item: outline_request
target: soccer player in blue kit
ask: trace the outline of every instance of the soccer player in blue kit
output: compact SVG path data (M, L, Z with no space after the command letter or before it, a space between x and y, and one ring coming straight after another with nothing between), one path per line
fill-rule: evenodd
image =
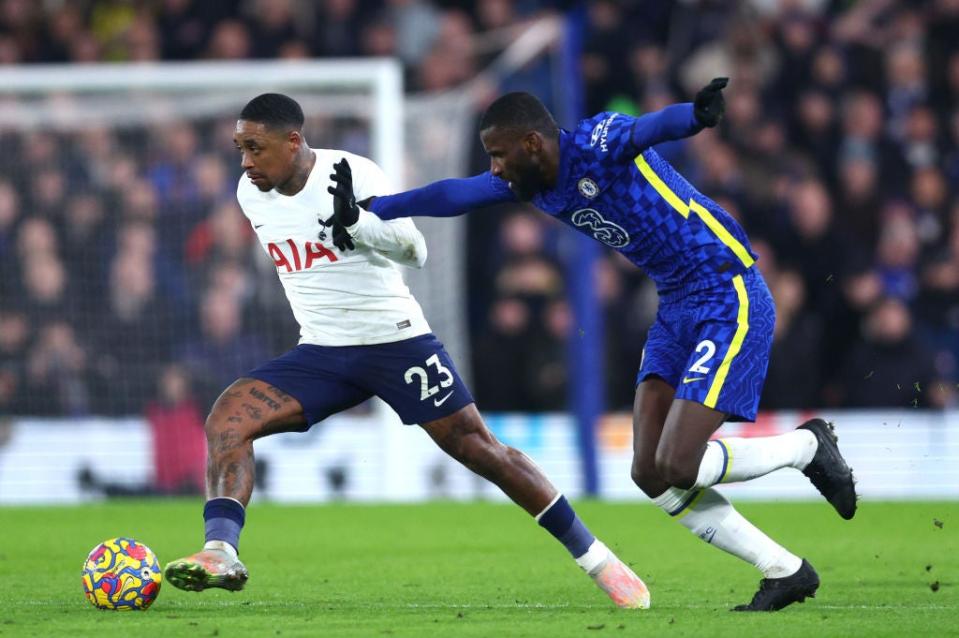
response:
M480 137L491 162L491 170L471 178L443 180L414 190L360 202L383 220L412 215L451 216L496 203L528 201L549 215L617 250L653 278L659 293L659 312L650 330L638 374L633 416L634 450L631 477L638 487L670 516L705 541L752 564L763 573L759 589L749 603L736 606L735 611L773 611L814 596L820 581L811 564L786 550L742 517L714 487L717 483L748 480L788 466L802 471L845 520L853 517L857 501L852 473L839 451L832 424L816 418L781 436L709 440L724 421L754 421L766 371L775 321L775 307L744 231L719 205L695 189L651 147L659 143L683 138L717 125L723 115L726 78L716 78L696 95L694 102L677 104L637 118L609 111L581 121L573 131L561 130L543 104L528 93L508 93L491 104L480 121ZM348 168L338 164L332 177L337 184L329 192L354 207Z

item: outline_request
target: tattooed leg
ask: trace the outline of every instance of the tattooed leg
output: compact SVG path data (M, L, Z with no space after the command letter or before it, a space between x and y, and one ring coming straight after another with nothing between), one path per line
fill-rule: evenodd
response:
M262 381L246 378L241 378L229 386L220 396L215 403L205 425L208 447L207 482L207 498L226 497L235 499L245 506L250 499L254 482L253 440L261 437L302 427L306 423L302 407L297 400L277 388Z

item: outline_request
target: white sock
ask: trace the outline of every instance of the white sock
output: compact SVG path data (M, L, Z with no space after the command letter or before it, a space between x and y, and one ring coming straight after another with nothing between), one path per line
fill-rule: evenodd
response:
M586 553L575 559L576 563L585 571L592 576L605 562L610 554L609 549L600 540L596 539L590 546Z
M784 467L791 467L802 470L810 463L818 447L818 443L814 434L807 430L796 430L778 436L747 438L729 438L719 439L709 442L699 468L698 476L693 488L706 488L718 483L750 480Z
M205 542L204 550L218 550L226 552L230 557L234 559L238 558L238 553L235 547L226 541L214 540Z
M762 572L765 578L781 578L795 573L801 567L801 559L780 546L739 514L719 492L711 488L686 490L673 487L654 499L655 503L701 539L753 565Z

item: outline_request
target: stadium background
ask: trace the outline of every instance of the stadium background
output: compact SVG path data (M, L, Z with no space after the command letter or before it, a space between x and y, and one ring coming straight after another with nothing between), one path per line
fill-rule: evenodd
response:
M401 62L409 116L402 176L406 186L486 169L474 119L497 92L526 89L543 97L568 127L576 116L609 109L638 114L690 97L713 76L731 76L722 127L659 149L695 184L729 210L746 227L778 306L776 338L762 405L768 412L746 435L794 427L806 410L839 417L867 496L956 495L959 294L959 1L916 2L807 0L591 2L583 8L536 1L431 2L418 0L297 2L286 0L36 2L1 0L0 64L27 73L37 65L216 61L393 58ZM56 127L58 91L30 100L0 92L0 501L84 500L106 494L197 493L202 487L203 415L219 391L248 368L294 345L297 331L272 269L234 203L239 166L229 136L237 110L250 95L239 92L215 115L196 115L183 97L181 118L143 119L135 128L84 118ZM497 435L527 451L569 492L640 498L628 479L629 416L636 367L657 304L652 284L623 260L523 207L511 206L424 226L430 239L432 280L412 284L439 336L447 341ZM261 498L406 498L493 495L482 483L432 455L428 445L368 405L298 438L278 437L258 443ZM322 115L325 96L291 93L319 110L307 128L310 145L371 154L369 116L350 117L351 95L333 116ZM815 493L794 480L769 478L751 495L807 497ZM441 125L451 112L468 134L446 138ZM542 40L523 55L504 56L523 36ZM104 113L123 113L122 95L103 103ZM421 167L441 146L454 155ZM442 224L462 234L444 242ZM127 448L122 460L114 453L118 436Z

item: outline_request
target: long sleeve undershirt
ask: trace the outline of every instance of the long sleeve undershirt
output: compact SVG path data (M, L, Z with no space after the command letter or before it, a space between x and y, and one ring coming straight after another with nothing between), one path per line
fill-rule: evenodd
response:
M427 247L423 236L410 219L398 219L391 221L385 221L364 209L360 209L360 216L355 224L346 228L351 237L357 242L373 249L390 259L402 265L421 269L427 260Z

